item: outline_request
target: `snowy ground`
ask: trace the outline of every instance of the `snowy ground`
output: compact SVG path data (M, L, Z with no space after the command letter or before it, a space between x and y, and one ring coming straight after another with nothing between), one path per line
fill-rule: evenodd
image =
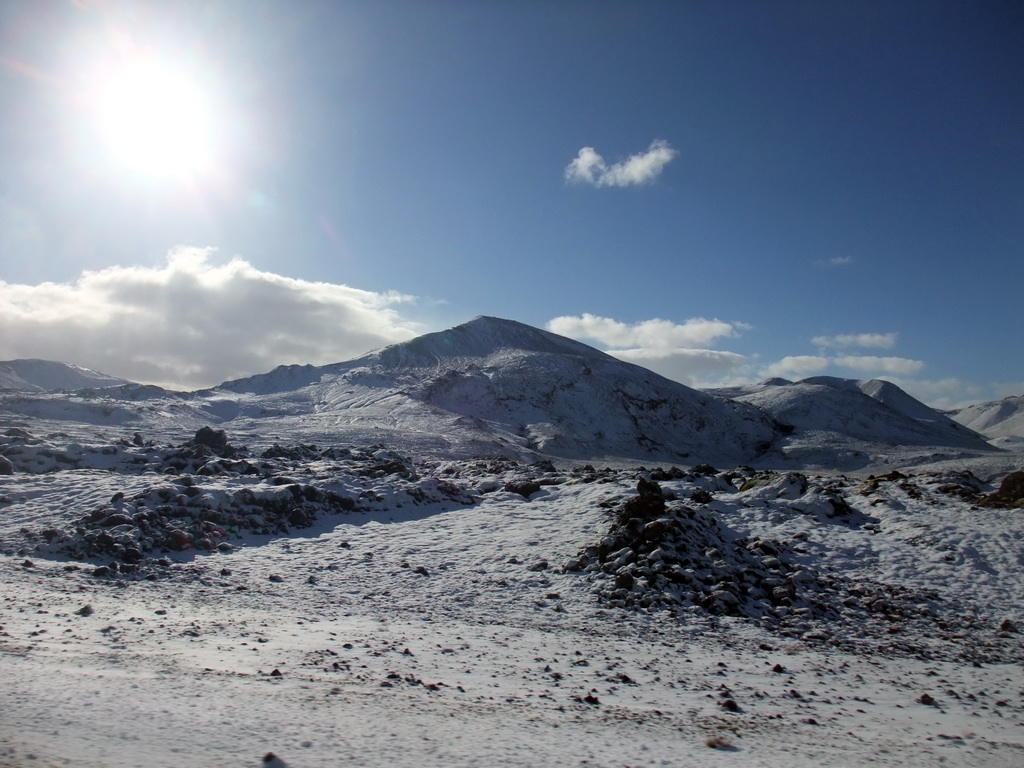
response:
M378 450L236 452L233 457L129 442L85 445L31 435L4 438L16 474L0 477L0 655L0 766L258 766L271 751L287 766L751 766L936 765L1021 766L1024 755L1024 513L978 504L999 478L922 471L878 478L736 472L646 472L633 468L522 466L509 461L412 462ZM659 491L639 503L638 481L654 477ZM188 548L164 553L168 540Z

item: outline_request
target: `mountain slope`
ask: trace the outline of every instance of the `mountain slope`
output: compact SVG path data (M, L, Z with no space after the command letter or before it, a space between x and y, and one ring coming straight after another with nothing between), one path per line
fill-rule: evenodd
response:
M318 368L293 366L222 385L218 392L245 395L279 417L289 412L316 415L304 419L308 428L318 422L322 430L356 429L420 446L441 445L452 452L534 452L570 458L611 457L701 462L748 462L769 447L778 434L772 422L755 408L702 393L567 338L512 321L481 316L465 324L376 351L352 361Z
M852 467L867 463L869 456L890 451L897 446L982 451L993 450L984 438L913 398L894 384L878 380L860 381L821 376L794 382L774 380L747 387L728 390L737 400L759 407L779 422L793 427L793 433L785 441L786 456L807 460L812 455L820 456L815 463Z
M981 403L969 406L953 413L952 419L968 428L992 438L1024 438L1024 396L1012 396L1000 400Z
M72 364L36 359L18 359L0 362L0 389L34 392L42 392L91 388L99 388L129 384L128 380L111 376Z

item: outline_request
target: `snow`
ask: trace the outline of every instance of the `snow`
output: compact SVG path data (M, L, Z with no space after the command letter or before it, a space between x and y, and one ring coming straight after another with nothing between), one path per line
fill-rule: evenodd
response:
M221 472L169 476L156 470L182 450L171 446L116 446L116 453L95 453L38 439L37 448L111 468L46 468L0 477L3 590L0 614L6 681L1 691L0 765L257 765L269 751L286 765L765 765L952 764L1018 765L1023 755L1024 520L1018 509L970 508L992 484L948 472L871 479L767 472L656 472L613 468L532 466L501 459L406 463L380 449L282 450L264 471L359 498L359 509L324 512L313 525L267 535L240 530L229 551L152 552L133 568L93 575L110 557L70 558L33 534L42 527L73 528L120 491L127 503L187 476L205 494L224 498L266 482L221 461ZM642 477L655 477L670 506L694 509L718 525L722 560L736 558L724 543L771 541L793 563L795 583L811 597L774 616L726 615L681 601L645 607L642 575L628 605L614 597L613 575L564 567L607 534ZM817 582L830 583L834 603L815 608ZM410 488L443 484L459 493L410 495ZM835 517L827 495L846 501L853 513Z
M969 428L993 438L1010 438L1014 437L1024 439L1024 396L1014 396L1000 400L976 404L961 409L953 414L952 418Z
M90 387L99 388L127 384L126 380L104 374L71 364L35 359L23 359L0 362L0 390L4 389L32 391L76 390Z
M10 392L0 397L0 449L12 474L0 474L0 654L0 766L551 766L623 766L1024 765L1024 519L1020 506L992 496L1005 474L1024 465L1020 451L995 450L876 383L769 381L742 393L772 414L684 388L559 337L490 317L324 369L296 365L199 393L169 393L127 386L71 393ZM794 416L789 436L773 431L781 415ZM772 450L752 450L767 428Z

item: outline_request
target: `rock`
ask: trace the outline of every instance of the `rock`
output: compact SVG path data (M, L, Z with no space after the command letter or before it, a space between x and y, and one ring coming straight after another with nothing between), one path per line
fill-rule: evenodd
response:
M998 490L995 495L1002 501L1010 503L1024 501L1024 471L1018 470L1007 475L1002 481Z
M518 494L527 499L533 494L541 490L541 486L538 482L531 480L513 480L506 483L504 487L505 491Z
M228 440L225 430L217 430L205 425L197 431L192 439L191 444L198 446L204 446L209 448L220 455L228 448Z
M14 475L14 467L12 462L4 456L0 455L0 475Z
M998 628L1000 632L1011 633L1016 633L1018 629L1015 623L1009 619L1004 619L1000 624Z
M86 604L76 611L75 613L80 616L87 617L93 615L94 610L91 604Z
M916 700L917 702L927 706L937 706L936 700L929 694L926 692L920 695Z
M705 504L710 503L713 499L712 495L706 489L697 488L692 491L690 499L697 504Z

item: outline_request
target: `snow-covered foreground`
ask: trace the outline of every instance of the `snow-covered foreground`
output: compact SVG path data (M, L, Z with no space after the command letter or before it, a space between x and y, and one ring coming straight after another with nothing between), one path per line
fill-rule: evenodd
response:
M270 751L286 766L620 766L1023 765L1024 750L1024 513L977 503L993 486L956 473L868 478L767 473L525 466L506 460L411 463L386 451L281 449L264 456L138 445L58 446L25 438L11 455L16 474L0 477L0 655L0 766L258 766Z

